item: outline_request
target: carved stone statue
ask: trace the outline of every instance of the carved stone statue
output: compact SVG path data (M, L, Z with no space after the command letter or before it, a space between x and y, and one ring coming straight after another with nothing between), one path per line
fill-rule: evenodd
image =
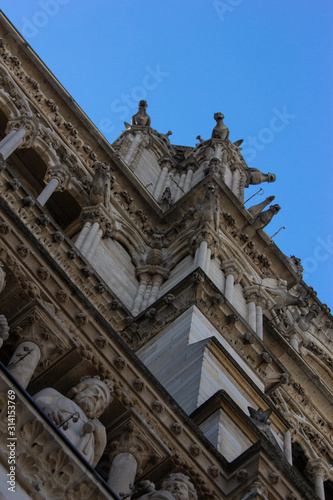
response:
M298 320L297 323L299 327L302 331L306 331L310 328L311 322L320 312L321 310L320 306L314 302L315 303L312 303L307 314L304 316L301 315Z
M172 473L162 482L161 489L157 491L156 490L152 491L152 485L150 484L149 488L149 492L142 496L139 500L197 500L198 496L196 491L188 476L181 473Z
M247 181L246 186L247 188L250 184L253 185L257 185L262 183L265 182L271 183L276 181L276 176L273 174L269 173L265 174L263 173L258 169L246 167L245 172L247 177Z
M90 464L94 467L98 462L106 446L106 433L105 428L98 419L112 400L111 395L113 391L113 383L109 380L102 381L97 377L83 377L78 384L69 391L66 397L53 388L48 388L44 389L33 396L36 403L44 412L59 428Z
M214 114L214 118L216 121L216 125L213 130L212 134L212 138L219 139L223 141L225 141L229 139L229 130L223 122L224 116L222 113L219 112Z
M161 204L162 209L166 209L170 207L173 202L172 197L171 191L170 187L166 187L161 197L160 206Z
M2 346L4 341L7 340L7 339L9 335L9 328L7 320L4 315L1 314L0 317L0 347Z
M253 226L256 230L261 229L262 229L269 224L273 217L275 215L278 213L281 207L277 204L273 205L271 205L269 209L261 213L256 217L254 221Z
M275 301L275 303L273 307L273 309L281 309L288 306L295 305L300 307L304 307L308 304L307 300L302 297L297 297L289 293L285 290L281 290L277 289L272 292L272 295Z
M202 206L200 214L199 223L201 225L205 223L213 223L214 230L217 232L219 227L219 207L217 202L216 187L214 183L208 183L205 187L205 197Z
M107 207L109 206L110 188L110 165L105 162L100 162L95 171L90 187L90 194L89 192L91 206L97 205L100 203Z
M254 217L261 213L264 208L272 202L275 198L275 196L270 196L260 203L256 205L251 206L248 210L249 213Z
M148 106L147 102L145 100L141 100L138 107L138 111L136 114L132 116L132 125L143 126L150 127L151 121L150 117L149 116L146 111L146 109Z

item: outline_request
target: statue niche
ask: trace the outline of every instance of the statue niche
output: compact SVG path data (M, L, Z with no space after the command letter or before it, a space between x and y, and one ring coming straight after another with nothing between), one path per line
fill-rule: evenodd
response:
M34 395L33 398L36 403L64 434L90 464L95 467L102 455L106 445L106 432L105 428L98 419L105 410L112 400L113 384L110 380L101 380L97 377L83 377L77 385L70 390L66 397L53 388L46 388Z

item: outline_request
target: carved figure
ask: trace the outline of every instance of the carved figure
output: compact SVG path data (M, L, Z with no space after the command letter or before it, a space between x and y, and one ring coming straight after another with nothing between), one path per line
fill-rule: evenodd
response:
M249 213L254 217L261 213L264 208L272 202L275 198L275 196L269 196L262 202L258 204L251 206L248 210Z
M134 115L132 117L132 125L143 126L150 127L151 121L150 117L149 116L146 111L146 109L148 106L147 102L145 100L141 100L139 103L138 108L138 112Z
M219 227L219 204L218 206L215 190L216 192L215 184L210 183L205 186L205 196L201 210L200 215L199 222L199 226L205 223L209 223L213 222L215 231L218 231Z
M9 335L9 328L7 320L5 316L1 314L0 317L0 347L2 346L4 341L7 340L7 339Z
M89 192L90 200L91 207L100 203L107 207L109 206L110 186L110 165L105 162L100 162L95 171L90 187L90 194Z
M166 187L161 197L161 200L160 204L163 209L166 209L170 207L172 203L172 196L170 187Z
M265 174L263 173L258 169L246 167L245 172L247 177L247 181L246 186L247 188L250 184L253 185L257 185L262 183L265 182L271 183L276 181L276 177L274 174L270 173Z
M162 482L161 489L157 491L156 490L152 491L153 487L152 483L150 483L149 488L149 492L138 499L141 500L197 500L198 496L196 491L188 476L181 473L172 473Z
M287 307L291 305L295 305L301 307L303 307L307 306L307 300L302 297L297 297L291 294L284 290L275 290L272 293L275 303L273 307L273 309L281 309L285 307Z
M256 217L254 221L253 226L256 230L262 229L269 224L273 217L275 215L278 213L281 207L277 204L276 205L272 205L269 209L261 213Z
M222 113L219 112L214 114L214 118L216 121L216 125L213 130L212 134L212 138L219 139L223 141L225 141L229 139L229 130L223 122L224 116Z
M311 322L319 313L321 309L320 308L318 304L317 306L316 302L312 303L309 309L309 312L304 316L300 316L297 322L298 325L302 331L306 331L309 329Z
M33 398L38 405L51 420L63 431L65 435L84 457L93 467L97 464L106 446L106 433L105 428L98 419L112 400L111 395L113 391L113 383L107 379L103 381L96 377L83 377L78 384L70 390L66 397L53 388L46 388L34 395Z

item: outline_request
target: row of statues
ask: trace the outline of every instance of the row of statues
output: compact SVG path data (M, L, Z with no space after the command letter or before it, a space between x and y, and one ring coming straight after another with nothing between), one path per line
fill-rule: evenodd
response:
M107 379L101 380L98 376L94 377L87 376L82 378L77 385L70 390L66 396L52 388L45 388L33 396L34 400L47 416L64 434L90 464L95 467L103 454L106 444L106 430L103 424L98 420L111 402L114 388L113 382ZM147 480L138 484L136 491L143 493L140 500L197 500L197 493L189 478L181 473L175 473L170 475L163 481L159 490L155 490L155 485Z

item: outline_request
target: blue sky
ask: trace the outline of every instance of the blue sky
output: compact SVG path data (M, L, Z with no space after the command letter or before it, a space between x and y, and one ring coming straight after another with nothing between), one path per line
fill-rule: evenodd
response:
M265 230L270 236L283 227L273 240L287 256L293 254L303 260L305 281L316 290L321 301L333 306L332 282L333 276L332 179L333 92L332 63L333 29L333 2L328 0L171 0L162 2L151 0L9 0L2 0L1 9L109 141L113 142L136 111L138 100L147 99L153 128L163 133L172 130L171 143L194 146L198 134L208 140L214 125L213 112L223 111L232 142L244 138L243 152L249 166L276 174L275 184L262 184L264 196L275 195L275 203L280 204L281 210ZM247 206L259 202L264 198L258 195ZM248 197L259 189L249 189Z

